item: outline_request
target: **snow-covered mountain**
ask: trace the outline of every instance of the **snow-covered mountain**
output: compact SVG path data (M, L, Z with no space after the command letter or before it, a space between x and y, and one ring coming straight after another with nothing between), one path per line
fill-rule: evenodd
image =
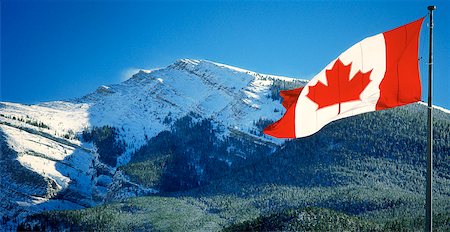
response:
M92 142L86 142L81 139L81 134L95 127L109 126L117 128L116 140L123 142L125 146L123 154L117 159L117 167L129 161L133 152L159 133L170 128L172 122L188 114L194 114L210 119L221 132L224 137L233 133L242 133L260 142L280 143L280 141L253 132L259 129L254 125L259 119L276 121L285 111L273 95L277 86L299 86L305 84L304 80L256 73L226 65L203 60L182 59L167 67L150 71L140 71L122 83L99 87L96 91L83 97L69 101L57 101L31 105L4 102L0 102L0 128L1 156L0 165L2 166L0 215L5 222L13 218L19 218L31 212L53 209L80 208L94 205L104 200L111 190L111 186L121 180L133 185L121 172L99 160L97 148ZM135 185L134 191L150 193L154 190Z
M253 128L253 122L262 117L271 120L275 120L283 113L280 105L270 98L270 88L275 80L280 80L288 82L306 83L305 81L291 78L261 74L225 65L206 61L183 59L165 68L151 71L141 71L125 82L116 85L102 86L93 93L76 100L77 105L82 104L88 105L85 112L90 116L87 122L88 126L117 125L123 126L123 131L120 136L128 146L127 151L121 162L127 162L129 152L140 147L145 141L145 137L150 138L163 130L168 129L168 120L178 118L192 112L217 122L228 128L233 128L241 131L247 132ZM51 107L53 104L44 104Z
M177 143L190 142L181 146L177 154L193 155L189 159L172 166L181 170L173 176L158 174L158 178L168 177L167 183L171 184L178 177L183 182L206 182L201 175L213 169L220 173L224 166L236 165L234 170L241 170L240 174L254 176L255 181L264 181L263 171L252 172L256 168L266 171L265 163L271 167L274 163L279 162L272 171L278 173L278 167L282 174L272 174L282 178L288 161L297 174L286 177L297 180L297 184L309 181L331 183L327 176L308 176L308 171L301 170L305 160L294 158L298 152L304 152L325 162L333 163L338 155L345 161L350 151L352 161L334 166L338 170L354 170L355 179L360 180L359 165L352 166L354 156L361 155L362 163L366 163L366 154L373 154L372 161L391 164L390 158L404 153L411 158L403 161L407 170L415 171L414 178L392 177L386 183L402 186L413 182L422 175L414 165L420 164L421 128L410 126L415 123L423 121L418 115L423 115L424 105L416 104L366 117L362 115L357 118L371 124L365 127L357 126L348 121L335 124L341 131L329 130L312 138L285 143L262 134L261 129L266 123L276 120L285 113L278 95L280 89L289 89L304 85L306 80L262 74L226 65L203 60L181 59L167 67L149 71L141 70L123 83L99 87L96 91L85 96L68 101L47 102L34 105L0 102L0 218L0 228L12 229L27 215L46 210L75 209L93 206L110 200L157 193L159 185L131 177L133 172L144 170L142 177L155 172L144 168L166 166L171 163L160 161L168 157L152 157L152 146L165 145L164 149L156 150L156 153L172 149L166 142L175 138L197 136ZM439 125L436 143L438 165L435 170L443 174L447 168L442 160L448 150L448 122L450 111L436 107L435 116ZM207 119L214 128L208 137L209 124L203 128L200 122L195 129L184 124L176 124L186 116L197 121ZM280 159L271 156L256 165L251 155L273 154L272 150L282 155L286 150L295 152ZM401 146L374 146L396 135L405 137L404 141L398 138L397 144L413 144L409 150ZM436 179L436 192L447 196L448 174ZM373 147L364 150L362 139L367 134L372 136ZM391 132L382 141L377 141L385 128L400 128ZM105 146L114 146L116 141L119 149L111 149L118 154L105 153ZM346 133L351 136L348 143L356 144L353 150L341 136ZM393 119L384 125L377 117ZM189 171L194 172L197 179L189 179ZM221 154L212 154L217 144ZM399 159L393 161L398 172ZM206 153L206 162L198 160ZM364 182L363 188L373 185ZM210 140L203 143L202 136ZM324 145L316 150L317 143ZM320 171L322 164L313 171ZM200 134L206 127L206 135ZM410 132L417 137L406 136ZM246 165L252 168L246 173ZM233 181L210 178L210 180ZM378 178L372 183L381 183ZM186 163L191 166L183 170ZM190 129L197 130L189 134ZM132 168L124 169L129 164ZM344 176L350 175L345 171ZM384 173L384 169L377 170Z

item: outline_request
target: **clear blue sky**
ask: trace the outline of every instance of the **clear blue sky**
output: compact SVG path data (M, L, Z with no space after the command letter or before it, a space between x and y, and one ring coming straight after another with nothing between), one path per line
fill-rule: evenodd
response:
M133 1L39 1L1 0L1 101L29 103L78 97L93 91L100 85L120 82L128 71L137 68L148 69L165 66L181 58L205 59L228 64L258 72L304 78L310 78L350 46L364 38L393 28L427 15L426 5L435 4L438 8L435 14L435 56L434 103L450 109L450 5L448 1L322 1L275 2L187 1L179 2ZM422 83L426 83L426 70L428 30L425 24L422 31L420 52L424 59L421 63Z

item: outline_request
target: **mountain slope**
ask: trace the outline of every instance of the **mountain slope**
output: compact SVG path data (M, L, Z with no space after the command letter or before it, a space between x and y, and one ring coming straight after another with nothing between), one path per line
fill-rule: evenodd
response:
M4 102L0 104L0 131L2 176L0 194L3 200L0 211L4 228L15 228L20 221L22 228L71 228L75 230L187 230L201 230L216 231L233 224L271 215L287 209L315 206L362 218L361 222L382 227L392 222L390 214L402 223L409 217L420 219L423 202L425 159L425 105L413 104L395 109L365 114L331 123L317 134L303 139L281 140L268 137L261 133L262 128L280 117L285 112L280 103L279 90L293 88L306 84L303 80L261 74L213 62L183 59L165 68L149 71L141 71L123 83L99 87L95 92L74 100L42 103L37 105L26 105ZM436 109L435 114L435 192L436 212L441 214L444 222L448 219L450 206L449 195L450 113ZM40 214L41 211L91 207L96 207L73 211L52 211ZM407 227L417 229L418 223Z
M420 231L423 227L426 157L426 107L420 104L414 104L400 108L360 115L331 123L317 134L307 138L292 140L277 148L273 155L261 156L259 160L252 160L240 168L231 170L208 184L183 191L164 192L151 196L122 200L101 206L83 210L60 212L50 212L33 216L27 219L30 223L36 225L61 226L74 229L107 231L111 228L126 231L152 229L166 231L219 231L225 228L238 230L246 228L308 228L319 231L336 225L342 228L364 228L364 230L385 231L399 230ZM435 117L435 172L434 177L435 227L436 231L447 231L450 227L450 180L449 176L450 126L450 114L436 110ZM145 148L148 160L152 159L154 153ZM97 218L105 218L102 224L95 223ZM183 150L195 149L195 145L183 148ZM307 218L292 218L291 209L294 216ZM146 161L139 160L135 164Z
M91 125L122 125L124 132L119 135L129 147L123 158L125 163L129 158L129 154L145 143L145 138L152 138L162 131L170 128L170 122L190 113L197 114L221 124L225 128L224 132L229 133L228 128L234 128L240 131L248 132L253 127L252 123L262 117L272 120L277 119L281 112L275 115L274 111L277 104L273 104L273 99L269 98L269 92L273 83L280 80L298 85L303 85L305 81L282 77L260 74L212 62L184 59L176 62L166 68L155 70L148 72L141 71L128 80L120 84L107 87L103 85L94 93L77 100L76 102L90 104L89 112ZM271 140L267 136L266 140Z
M119 191L121 197L153 193L153 189L144 188L128 180L116 167L128 163L133 153L162 131L169 130L175 121L186 115L200 115L197 119L206 118L210 119L214 128L221 132L220 136L224 138L232 134L237 134L262 143L280 143L272 138L251 135L259 130L255 124L261 118L273 120L282 115L282 110L273 94L280 85L293 86L303 85L305 81L289 78L261 74L221 64L206 61L183 59L165 68L149 71L141 71L122 83L109 86L101 86L94 92L83 97L69 101L48 102L35 105L27 105L4 102L0 102L0 126L2 146L2 153L11 155L1 155L1 162L7 166L13 163L17 166L18 173L24 172L38 181L28 182L12 178L1 180L4 186L19 186L12 188L2 188L0 194L5 201L0 215L8 220L32 212L51 209L76 208L94 205L105 200L112 191ZM12 197L17 191L23 193L19 199ZM10 173L4 168L2 174Z

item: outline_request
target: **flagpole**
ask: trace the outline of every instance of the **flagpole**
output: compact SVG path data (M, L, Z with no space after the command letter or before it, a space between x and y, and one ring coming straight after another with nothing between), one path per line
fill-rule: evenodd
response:
M436 6L427 6L430 13L429 34L429 52L428 75L428 117L427 124L428 122L427 153L427 159L426 192L426 214L425 231L432 231L432 183L433 161L433 132L432 101L432 74L433 56L432 51L433 45L432 41L433 35L433 12L436 8Z

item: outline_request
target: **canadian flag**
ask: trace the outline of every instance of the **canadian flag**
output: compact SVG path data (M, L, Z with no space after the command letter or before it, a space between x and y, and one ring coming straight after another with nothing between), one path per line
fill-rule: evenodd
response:
M284 98L283 105L287 111L281 119L265 128L264 133L277 138L296 138L308 136L315 133L327 124L335 120L368 112L395 107L419 101L421 97L421 87L418 63L418 49L420 30L424 17L418 20L392 30L369 37L352 46L327 66L302 88L284 91L279 94Z

